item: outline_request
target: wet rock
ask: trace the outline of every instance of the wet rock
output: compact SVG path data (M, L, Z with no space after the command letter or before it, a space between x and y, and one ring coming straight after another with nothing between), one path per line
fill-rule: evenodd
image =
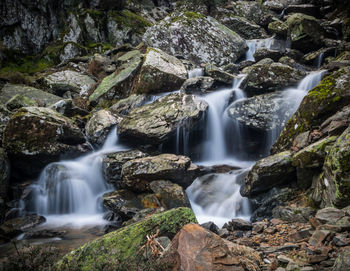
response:
M343 108L335 114L323 122L320 126L320 131L322 134L329 135L340 135L350 124L350 106L346 106Z
M142 158L147 156L148 155L138 150L131 150L129 151L124 151L108 154L104 156L102 163L102 172L104 177L107 182L113 184L116 189L118 189L122 188L121 182L122 180L122 168L123 164L130 160L133 160L138 158Z
M146 95L142 94L142 95L133 94L128 97L119 101L109 108L109 111L113 113L113 114L117 114L123 116L124 116L128 115L130 111L134 109L143 105L147 100L147 99Z
M167 180L180 185L186 189L192 182L196 176L199 168L190 162L192 161L187 157L170 154L161 154L161 155L136 159L126 162L122 167L123 185L133 190L140 191L146 191L150 189L150 182L158 180Z
M297 13L292 15L287 19L287 23L289 28L291 39L291 44L292 48L297 49L303 52L307 53L316 49L322 47L323 31L320 25L314 17L306 15L299 13Z
M222 237L219 233L219 229L217 225L213 222L209 221L211 222L207 222L200 225L202 227L205 229L210 231L214 233L220 235L218 236Z
M16 218L8 220L3 224L0 227L0 233L10 239L23 232L31 229L40 224L44 223L46 220L44 217L36 215L28 215L28 216ZM8 241L10 240L5 240Z
M236 120L245 127L265 132L282 129L289 117L293 111L293 106L289 101L285 99L282 92L275 92L273 93L263 94L239 101L234 103L230 106L228 110L228 114L232 119Z
M79 96L83 96L87 95L90 90L96 83L92 78L87 75L74 71L68 70L56 72L42 78L42 81L44 85L48 90L51 93L61 97L68 91L72 92L79 95Z
M344 248L337 257L335 263L334 263L332 271L340 271L350 269L350 248Z
M181 93L174 93L161 98L154 102L154 103L142 106L131 111L121 122L118 127L118 132L121 137L134 138L142 142L157 144L163 142L176 132L179 127L184 127L188 130L195 128L201 118L206 111L208 107L206 103L198 99L194 96Z
M3 199L8 197L8 192L10 173L10 165L9 160L5 151L3 150L5 149L0 148L0 197L3 198Z
M44 166L51 162L59 160L62 155L70 153L80 153L83 151L78 145L85 142L85 137L79 129L71 120L51 109L39 107L25 107L20 109L12 116L5 129L3 143L3 145L7 152L11 161L17 161L12 164L15 171L18 170L21 174L34 177L39 173Z
M278 51L274 50L270 50L266 48L261 48L257 50L256 51L254 54L255 61L257 61L257 62L265 58L269 58L275 61L275 62L279 60L282 57L282 53Z
M245 231L252 230L253 227L251 223L242 219L236 218L238 219L232 219L229 223L229 227L233 230L231 231L237 230L241 230Z
M248 174L245 180L245 184L241 188L241 196L252 197L262 192L264 192L275 186L292 182L295 178L295 169L292 165L292 158L290 152L287 151L262 159L255 164L252 169Z
M317 212L315 217L320 221L323 223L327 223L334 224L341 218L345 216L345 212L342 210L331 207L330 207L319 210L318 212Z
M297 83L305 75L302 71L294 69L289 66L278 63L273 63L269 64L257 64L252 66L249 71L247 75L241 84L241 88L245 90L249 95L257 94L261 94L265 92L271 92L276 90L280 90L286 87Z
M54 104L60 100L61 100L61 98L52 94L43 91L35 88L23 85L12 84L8 83L9 84L4 85L4 87L0 89L0 103L5 104L16 95L22 95L20 96L25 97L28 99L36 101L36 102L42 106L48 105L47 106Z
M212 78L208 76L199 76L201 77L190 78L185 81L182 86L181 89L183 91L187 94L201 93L205 93L216 90L220 85Z
M217 82L227 86L232 86L235 76L224 71L220 69L214 65L210 64L206 64L205 67L204 71L205 75L209 76L216 80Z
M346 82L350 82L350 68L344 68L326 77L313 89L305 96L298 109L294 115L290 119L287 123L284 129L274 144L271 151L273 153L279 152L283 150L289 149L295 137L303 132L314 130L314 127L318 127L327 119L349 103L350 99L349 84Z
M159 180L161 181L154 181L149 184L150 188L158 199L163 207L166 209L170 209L180 207L190 207L190 204L186 193L182 187L177 184L173 183L169 181Z
M68 254L59 261L56 265L58 270L66 270L70 269L74 266L80 269L99 269L99 267L108 265L110 268L117 269L122 266L124 268L128 266L132 268L136 265L141 268L145 262L136 256L140 249L147 241L146 236L155 234L158 227L160 236L168 236L172 239L176 233L185 225L192 222L196 224L196 219L192 211L187 208L177 208L169 211L151 216L141 221L122 228L116 231L112 232L77 249Z
M235 62L245 51L246 45L243 39L237 34L211 17L207 17L193 12L188 12L178 13L174 12L163 20L148 29L144 35L143 39L148 46L158 48L172 55L191 60L197 64L204 63L212 63L219 66L229 63Z
M90 119L87 123L85 128L86 132L86 135L89 141L94 144L101 145L104 143L109 133L114 126L120 122L120 118L117 118L119 117L113 115L110 111L106 110L100 110L95 113L94 113Z
M39 106L38 102L25 96L18 94L14 96L9 100L8 100L6 104L6 108L11 111L14 111L22 107Z
M85 116L89 114L90 113L86 110L76 105L72 99L63 99L65 100L61 100L54 104L50 106L50 108L55 110L59 113L67 117L73 117L78 115L83 116Z
M35 239L48 238L61 237L65 235L66 233L66 231L59 231L47 229L43 230L33 230L25 233L23 238L26 239Z
M215 234L195 224L188 224L182 228L180 232L176 235L172 241L169 249L164 255L163 260L171 263L172 266L182 270L243 270L243 266L249 266L250 270L258 270L261 260L257 253L253 249L228 242L222 239Z
M242 17L230 14L225 14L225 13L220 16L216 18L224 25L241 36L242 38L250 40L251 39L258 39L262 38L267 37L267 35L264 29L252 21L250 21Z
M288 25L287 23L280 20L276 20L268 24L268 30L277 35L281 37L287 37L288 31Z
M146 93L153 93L166 92L180 89L181 86L187 77L187 71L185 67L180 60L158 49L152 48L148 48L139 74L134 84L134 92L139 94Z
M336 49L335 47L331 48L333 47L330 48L322 48L316 51L308 53L309 54L304 55L303 60L306 64L313 65L317 67L322 65L325 58L333 56L336 54ZM320 58L320 56L322 53L322 58Z
M89 101L93 103L97 103L105 101L109 101L115 99L125 98L130 94L135 77L139 71L142 63L142 58L138 55L136 55L127 62L122 65L117 71L106 77L102 81L90 96Z

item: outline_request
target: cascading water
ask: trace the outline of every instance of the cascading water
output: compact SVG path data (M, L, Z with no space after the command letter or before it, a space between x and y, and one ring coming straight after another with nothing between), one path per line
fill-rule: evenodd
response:
M188 78L194 78L199 77L204 75L204 70L201 68L197 68L193 69L189 71L188 72Z
M248 51L246 53L245 60L251 61L255 61L254 54L256 51L257 50L261 48L265 48L270 49L273 43L273 38L266 38L268 39L263 39L247 40L246 43L248 47Z
M45 216L49 222L57 223L58 220L62 223L85 224L88 222L97 224L102 221L102 210L99 200L103 194L112 189L113 187L105 182L101 171L102 155L108 153L125 150L124 146L116 145L118 140L116 128L113 128L106 140L103 146L100 150L74 160L57 162L49 164L42 172L37 183L33 185L33 201L30 205L33 210L37 213ZM64 214L64 219L61 218Z

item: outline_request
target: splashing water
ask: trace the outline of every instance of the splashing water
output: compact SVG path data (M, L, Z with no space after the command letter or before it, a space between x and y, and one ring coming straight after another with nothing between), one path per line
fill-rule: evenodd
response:
M204 70L201 68L194 68L196 69L190 70L188 72L188 78L194 78L199 77L204 75Z

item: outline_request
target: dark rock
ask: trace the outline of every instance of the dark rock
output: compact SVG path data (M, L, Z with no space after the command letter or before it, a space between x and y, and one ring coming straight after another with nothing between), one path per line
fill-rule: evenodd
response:
M273 212L273 217L276 218L280 219L284 221L293 222L297 222L304 223L308 221L309 217L315 215L315 211L310 207L295 207L295 208L287 206L288 207L279 206L275 208L274 208L272 212Z
M222 237L219 233L219 229L217 225L213 222L207 222L200 225L200 226L216 234L220 235L220 237Z
M229 223L230 227L234 230L240 230L247 231L252 230L253 227L251 223L239 218L237 219L232 219Z
M199 76L201 77L190 78L185 81L181 88L181 90L185 92L186 94L205 93L216 90L220 85L221 84L217 84L213 78L206 76Z
M61 237L65 235L66 233L66 231L59 231L47 229L43 230L33 230L25 233L23 238L26 239L37 239L46 238Z
M142 94L143 95L139 95L133 94L128 97L119 101L109 108L109 111L113 113L113 115L119 115L124 116L128 115L130 111L134 109L143 105L147 100L147 96Z
M257 62L265 58L269 58L275 61L276 62L282 57L282 53L278 51L272 50L270 50L266 48L261 48L257 50L256 51L254 54L255 61Z
M301 13L307 15L314 16L316 17L320 15L320 11L319 7L311 4L302 4L300 5L289 5L285 10L285 14L297 13Z
M350 268L350 248L344 248L339 254L337 257L332 270L334 271L338 271L349 270Z
M336 234L333 239L332 241L335 245L340 247L347 246L350 244L350 239L347 233L343 234Z
M320 126L320 131L322 134L329 135L340 135L350 124L350 106L346 106L343 108L335 114L323 122Z
M4 199L8 197L8 193L10 174L10 165L9 160L5 151L3 150L5 149L0 148L0 198L2 198Z
M0 231L1 235L5 236L10 239L21 233L29 230L40 224L44 223L46 220L44 217L36 215L26 215L28 216L16 218L5 221L5 223L0 226Z
M122 178L121 173L122 175L122 168L123 164L130 160L146 157L148 155L138 150L131 150L129 151L124 151L108 154L103 157L102 166L102 172L104 177L107 182L113 184L116 189L120 189L122 188L121 184Z
M220 83L225 86L232 86L235 76L224 71L220 69L212 64L206 64L205 67L204 72L206 76L209 76L214 79L219 83Z
M78 115L83 116L85 116L89 114L90 113L86 110L82 108L81 108L74 103L72 99L63 99L65 100L61 100L54 104L50 106L50 108L55 110L61 114L67 117L73 117Z
M336 226L340 227L342 230L343 231L350 231L350 217L346 216L346 217L341 218L336 222Z

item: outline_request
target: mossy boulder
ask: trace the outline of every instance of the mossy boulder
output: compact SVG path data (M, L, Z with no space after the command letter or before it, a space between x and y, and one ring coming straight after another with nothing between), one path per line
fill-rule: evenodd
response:
M288 33L288 25L287 23L280 20L276 20L270 23L269 22L268 29L269 31L277 35L282 37L286 37Z
M288 86L297 84L300 80L305 74L305 73L301 71L280 63L272 63L270 64L257 64L252 66L249 70L247 75L241 84L241 88L245 90L249 95L260 94L277 90L280 90Z
M288 18L286 22L288 26L291 39L291 45L293 49L297 49L305 53L313 51L322 47L323 43L323 38L324 34L323 30L318 22L314 17L299 13L295 13Z
M143 251L140 251L141 247L145 244L147 240L146 236L154 234L159 230L159 236L166 236L172 239L178 231L185 225L189 223L195 223L197 222L192 210L185 208L177 208L169 211L151 216L141 221L105 235L97 240L90 242L66 255L66 256L56 264L57 270L107 270L133 270L144 264L146 259L142 259L142 255Z
M288 184L296 180L296 169L292 165L292 156L291 152L288 151L280 153L265 158L258 161L249 172L245 179L245 182L241 188L240 192L242 196L249 197L253 197L259 194L279 185Z
M185 156L170 154L159 154L161 155L140 158L128 161L122 167L123 186L135 191L150 191L150 182L158 180L167 180L180 185L185 188L187 188L198 174L198 167L191 162L190 158Z
M82 151L79 145L85 142L85 137L78 127L68 118L49 108L37 107L23 107L13 114L11 118L7 124L4 132L3 145L8 154L15 172L28 177L35 177L41 170L45 166L49 163L59 160L62 155L70 153L81 153Z
M143 105L147 100L147 96L144 94L139 95L135 94L133 94L128 97L120 100L108 109L114 114L117 114L121 116L126 116L132 110Z
M205 66L204 73L205 75L210 77L214 79L218 85L219 84L220 84L228 87L233 85L233 82L235 78L235 76L219 68L212 64L208 63Z
M134 84L134 92L139 94L146 93L144 94L153 93L166 92L180 89L180 88L183 83L187 78L187 71L184 65L181 61L174 57L169 55L162 51L158 49L152 48L148 48L147 52L144 59L140 72Z
M300 134L311 130L318 129L321 124L327 119L350 102L350 68L346 67L335 72L329 76L325 77L322 81L305 96L298 109L288 122L272 148L272 153L276 153L290 148L295 137Z
M34 100L20 94L18 94L14 96L8 101L7 100L6 106L8 110L13 111L18 109L22 107L39 106L38 102L37 102Z
M316 180L315 184L318 188L318 193L313 193L312 197L321 207L328 206L334 206L342 208L350 205L350 134L350 128L347 128L341 135L329 151L326 157L323 169L323 173L318 180Z
M41 79L44 85L48 90L50 92L56 95L61 96L68 91L77 94L82 95L86 95L95 84L97 82L87 75L75 71L67 70L63 71L59 71L46 76Z
M127 97L131 91L133 82L141 66L142 62L141 57L138 55L129 60L131 61L125 63L116 71L110 75L104 78L102 81L90 96L89 99L90 102L95 104L104 101L109 101L115 99L119 99Z
M145 143L160 144L175 134L178 127L185 127L189 130L194 129L206 111L208 107L207 103L198 99L194 96L181 93L174 93L161 98L151 104L144 105L133 110L121 121L118 127L118 132L121 137L138 139L139 144Z
M116 189L121 189L122 187L122 166L128 161L148 156L147 154L142 152L138 150L130 150L126 151L122 151L105 155L103 158L102 165L102 172L104 177L107 182L113 184Z
M44 105L48 106L53 104L57 102L62 99L62 98L35 88L24 85L20 85L7 83L4 87L0 89L0 103L5 104L16 95L20 95L32 100L34 100L42 105Z
M108 135L108 134L115 125L120 122L120 118L119 118L107 110L100 110L95 113L92 116L85 126L86 134L87 137L90 142L94 144L101 145L104 143Z
M212 63L219 66L234 62L244 53L247 47L244 40L237 34L211 17L207 17L193 12L184 12L178 13L174 12L161 21L149 28L144 35L143 39L148 46L159 48L169 54L191 60L197 64L204 63Z

